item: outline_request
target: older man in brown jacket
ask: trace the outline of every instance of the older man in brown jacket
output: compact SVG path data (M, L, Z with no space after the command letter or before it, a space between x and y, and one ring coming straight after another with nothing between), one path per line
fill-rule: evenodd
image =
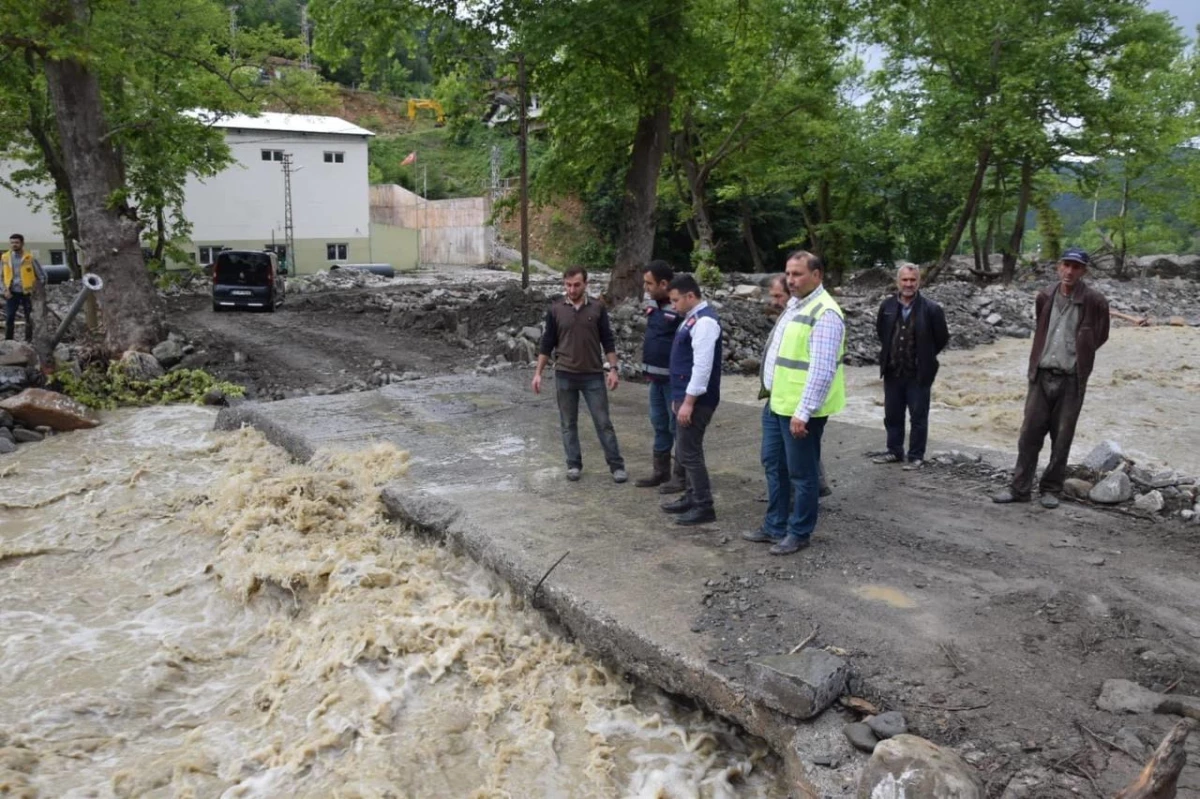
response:
M1029 502L1040 452L1047 432L1051 440L1051 457L1040 481L1040 503L1047 508L1057 507L1076 425L1082 406L1088 379L1093 368L1096 351L1107 341L1111 321L1107 299L1082 281L1091 259L1083 249L1072 248L1063 253L1057 267L1060 282L1039 292L1036 301L1036 324L1028 371L1029 384L1018 448L1018 457L1010 488L992 497L998 503Z

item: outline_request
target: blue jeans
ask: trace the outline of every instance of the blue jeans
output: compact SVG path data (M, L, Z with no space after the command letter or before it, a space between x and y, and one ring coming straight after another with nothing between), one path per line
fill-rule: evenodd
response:
M675 434L675 417L671 410L671 390L669 381L653 381L649 382L649 415L654 434L653 449L655 453L669 453L674 446Z
M898 457L904 458L905 416L907 410L910 424L908 461L924 460L928 436L928 421L931 399L931 386L921 386L915 378L886 376L884 380L885 429L887 434L887 450Z
M772 413L768 404L763 408L761 458L766 474L768 506L762 527L767 534L779 538L791 534L805 541L813 534L817 521L820 484L821 440L828 417L812 417L807 424L808 435L803 438L792 437L790 430L791 418Z
M556 372L555 377L557 400L560 413L560 424L568 468L582 468L582 455L578 432L579 400L581 393L591 416L610 471L624 468L624 461L620 454L617 440L610 416L604 374L587 375Z
M32 341L33 334L32 311L32 302L29 294L13 292L5 303L5 340L11 340L14 336L15 321L18 311L23 309L25 320L25 341Z

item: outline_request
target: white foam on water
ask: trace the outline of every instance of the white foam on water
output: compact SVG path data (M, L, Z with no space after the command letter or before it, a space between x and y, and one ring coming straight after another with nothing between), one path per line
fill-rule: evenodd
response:
M101 428L61 436L22 449L0 486L0 614L0 785L44 797L564 797L782 797L788 793L777 770L760 768L765 749L712 718L683 712L657 692L634 688L555 635L492 575L446 550L418 542L386 522L377 489L402 475L408 458L388 445L317 457L309 466L298 466L252 431L211 434L212 411L178 406L108 414ZM507 439L493 450L500 457L515 450Z

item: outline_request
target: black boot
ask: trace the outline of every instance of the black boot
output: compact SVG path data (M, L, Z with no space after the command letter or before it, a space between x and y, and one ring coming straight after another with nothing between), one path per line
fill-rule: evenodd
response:
M690 494L686 494L671 502L663 504L660 507L664 512L672 514L681 514L692 510L695 506L694 502Z
M635 486L644 488L655 487L667 482L669 478L670 469L671 453L669 452L653 452L653 472L651 476L647 478L643 478L635 481Z
M674 464L674 469L670 479L659 486L659 493L664 495L675 494L683 492L687 489L686 480L686 472L676 457Z
M681 526L691 526L708 523L716 521L716 516L715 511L712 506L706 507L695 506L683 513L676 516L675 524Z

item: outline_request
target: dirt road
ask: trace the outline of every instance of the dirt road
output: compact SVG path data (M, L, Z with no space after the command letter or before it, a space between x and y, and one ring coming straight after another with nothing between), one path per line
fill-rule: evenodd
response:
M246 386L249 399L269 400L305 394L325 394L359 390L402 379L445 373L468 360L470 354L439 339L385 327L386 310L364 310L362 303L353 303L356 312L347 313L340 309L348 293L292 298L275 313L214 313L206 297L186 297L173 300L171 326L201 350L187 360L188 366L205 368L221 378Z

